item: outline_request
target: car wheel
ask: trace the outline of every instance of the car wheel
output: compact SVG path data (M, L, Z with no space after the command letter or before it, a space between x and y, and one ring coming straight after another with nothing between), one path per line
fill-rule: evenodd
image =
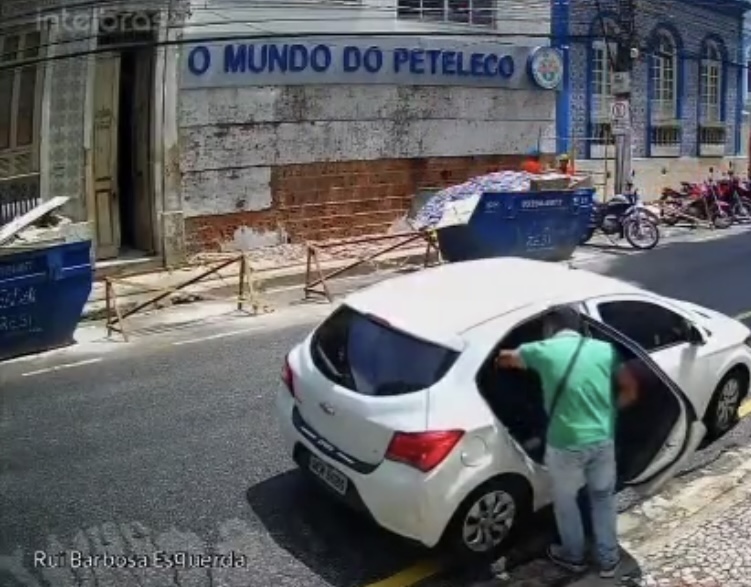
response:
M474 559L493 560L497 558L529 516L532 508L531 489L527 483L520 478L509 476L496 478L484 484L472 492L457 509L444 536L444 541L454 554L463 559Z
M723 378L718 385L709 404L705 418L705 422L709 436L713 439L718 438L729 431L738 421L738 412L743 398L747 392L748 382L748 377L746 373L738 369L734 369Z

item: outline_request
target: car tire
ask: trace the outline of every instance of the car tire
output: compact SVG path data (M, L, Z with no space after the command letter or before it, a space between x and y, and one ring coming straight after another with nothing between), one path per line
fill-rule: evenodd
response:
M444 534L443 545L455 556L463 561L474 562L478 561L489 562L496 560L513 540L532 513L532 489L523 478L510 475L504 475L490 480L474 490L462 503L455 512Z
M738 413L741 403L748 391L748 375L743 369L735 368L723 377L714 392L706 412L704 420L707 427L708 435L712 440L716 439L727 433L737 423L739 418Z

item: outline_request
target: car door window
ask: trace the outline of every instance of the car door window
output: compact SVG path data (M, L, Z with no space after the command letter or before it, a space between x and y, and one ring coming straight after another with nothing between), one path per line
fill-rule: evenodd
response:
M627 365L638 381L638 398L635 404L620 409L616 429L616 450L619 484L639 484L672 466L682 455L684 443L689 429L688 415L682 393L648 356L605 325L584 317L587 335L592 338L607 342L615 347L623 364Z
M680 315L662 306L647 302L637 301L612 301L599 303L597 307L601 320L606 324L622 333L649 352L688 342L688 332L686 320Z

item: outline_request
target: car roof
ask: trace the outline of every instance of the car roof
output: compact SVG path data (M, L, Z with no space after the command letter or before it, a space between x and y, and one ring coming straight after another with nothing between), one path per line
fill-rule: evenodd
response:
M577 302L587 298L605 295L636 293L642 290L625 282L583 270L572 268L566 264L505 257L446 264L385 280L348 296L343 303L362 313L377 316L403 331L455 348L451 341L461 337L463 333L484 322L528 305L545 303L558 304Z

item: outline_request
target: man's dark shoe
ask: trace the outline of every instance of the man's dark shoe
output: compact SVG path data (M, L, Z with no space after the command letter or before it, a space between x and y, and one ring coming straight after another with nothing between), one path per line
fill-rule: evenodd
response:
M576 573L581 573L587 570L587 565L583 560L579 561L572 561L567 557L559 545L553 545L548 547L547 552L547 556L554 564L571 572Z
M613 564L601 567L599 574L600 578L606 579L610 579L615 578L618 572L620 565L621 561L620 559Z

